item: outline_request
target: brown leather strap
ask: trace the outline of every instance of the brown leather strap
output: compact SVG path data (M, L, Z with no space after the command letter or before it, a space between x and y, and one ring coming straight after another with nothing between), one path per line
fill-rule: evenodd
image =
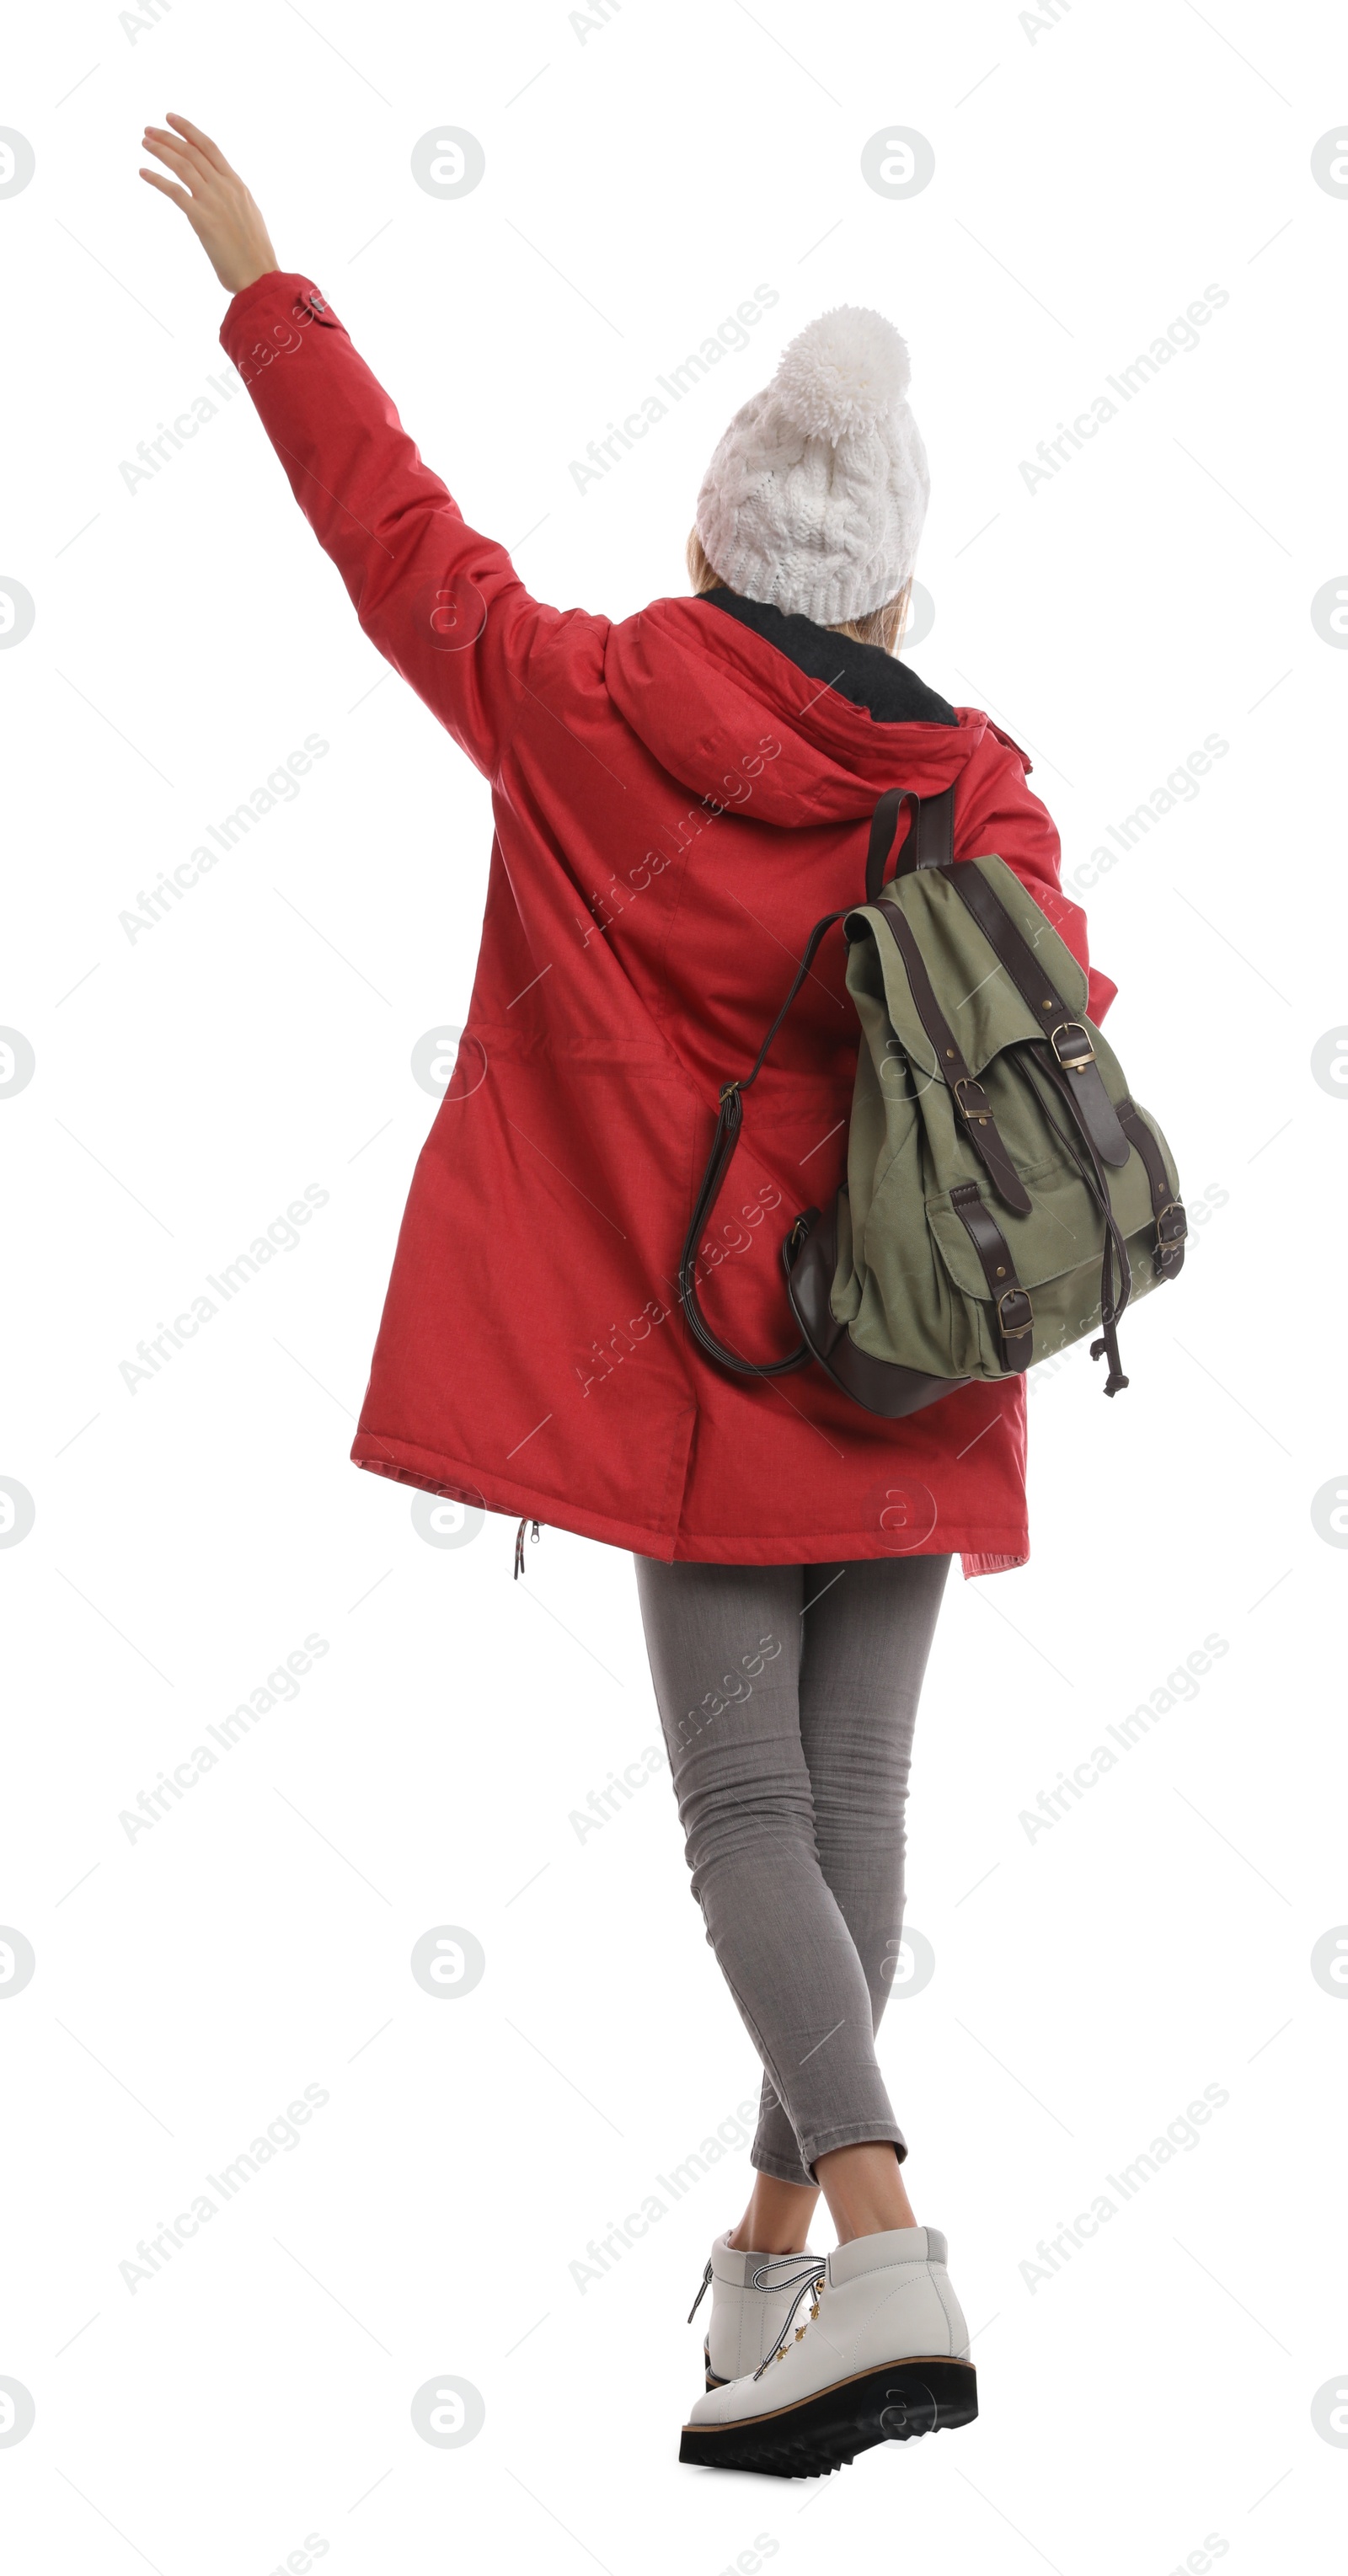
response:
M919 869L948 866L954 861L954 785L940 794L920 800L913 827L899 854L895 874L904 874Z
M1188 1221L1182 1202L1173 1195L1160 1147L1130 1098L1118 1103L1118 1116L1122 1129L1139 1154L1147 1173L1156 1227L1156 1264L1159 1277L1172 1279L1183 1266Z
M716 1130L682 1250L678 1278L680 1302L692 1334L707 1357L738 1375L763 1378L789 1373L807 1364L812 1354L805 1339L793 1350L772 1361L756 1362L729 1348L713 1331L702 1311L698 1295L698 1256L703 1233L709 1223L739 1140L743 1119L742 1094L754 1083L777 1033L810 970L819 945L830 927L843 917L840 911L822 917L813 927L789 991L763 1041L749 1074L721 1086Z
M1129 1159L1129 1145L1095 1062L1089 1031L1068 1009L994 889L974 860L947 867L941 871L960 897L1024 999L1063 1069L1071 1074L1070 1098L1074 1114L1103 1162L1121 1168Z
M954 1035L939 1006L915 937L899 906L883 896L875 908L882 914L900 953L919 1018L936 1056L938 1069L963 1119L971 1142L1003 1201L1021 1215L1031 1213L1031 1200L1001 1138L985 1090L971 1074Z
M921 868L949 866L953 859L954 787L936 796L920 799L914 791L887 790L874 809L866 865L866 901L874 904L885 880L885 869L901 810L906 805L913 807L911 822L894 871L896 876Z
M1117 1323L1128 1303L1132 1288L1132 1272L1125 1238L1114 1210L1107 1174L1087 1128L1078 1120L1076 1134L1059 1125L1047 1098L1040 1103L1051 1126L1097 1202L1102 1220L1102 1262L1099 1295L1102 1335L1089 1346L1092 1360L1108 1356L1109 1370L1104 1392L1111 1397L1130 1383L1122 1370L1117 1335ZM1031 1042L1026 1049L1027 1058L1049 1087L1071 1100L1071 1076L1045 1042Z
M743 1117L742 1094L753 1085L778 1032L810 970L824 934L852 908L846 907L821 918L813 927L790 988L762 1042L749 1073L720 1087L716 1130L682 1250L679 1272L679 1299L693 1337L707 1357L738 1376L768 1378L803 1367L812 1355L808 1339L777 1359L758 1363L729 1348L710 1327L699 1302L698 1252L739 1141ZM913 792L891 789L881 796L873 810L866 864L867 901L877 896L903 804L915 808L902 863L933 866L948 863L953 851L953 789L936 799L919 800ZM1011 1194L1023 1190L993 1128L994 1152L1001 1158L995 1170L977 1127L969 1129L995 1176L1000 1172ZM1020 1197L1010 1194L1009 1204L1020 1207ZM976 1084L973 1089L985 1111L986 1105ZM911 844L914 856L910 863L906 855Z
M772 1361L755 1362L726 1346L709 1326L700 1306L698 1259L703 1233L710 1220L740 1137L742 1123L741 1084L733 1082L722 1087L715 1136L682 1249L678 1278L679 1299L692 1334L708 1358L737 1375L767 1377L788 1373L806 1364L812 1354L803 1339L795 1349Z
M976 1183L960 1183L950 1193L951 1205L964 1224L980 1260L992 1301L1004 1367L1011 1373L1023 1372L1031 1363L1033 1316L1030 1298L1017 1277L1011 1252L1000 1227L981 1199Z

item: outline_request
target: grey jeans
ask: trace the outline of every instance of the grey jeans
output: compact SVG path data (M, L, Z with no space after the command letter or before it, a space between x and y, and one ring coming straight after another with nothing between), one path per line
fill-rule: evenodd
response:
M915 1556L837 1564L751 1567L635 1559L641 1614L693 1885L717 1959L765 2069L752 2165L768 2175L807 2187L818 2155L855 2142L892 2141L901 2162L908 2152L875 2057L874 2039L896 1964L903 1909L904 1818L915 1711L951 1559Z

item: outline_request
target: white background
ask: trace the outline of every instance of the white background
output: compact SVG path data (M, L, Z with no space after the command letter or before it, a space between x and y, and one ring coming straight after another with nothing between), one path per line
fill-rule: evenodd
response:
M32 1044L36 1074L0 1106L10 1247L3 1472L34 1497L32 1532L0 1555L8 1649L2 1918L33 1944L33 1980L5 1996L7 2277L0 2374L32 2392L34 2428L0 2453L0 2500L17 2575L259 2576L324 2555L334 2574L463 2565L700 2572L883 2563L1098 2576L1322 2566L1343 2519L1348 2454L1312 2424L1315 2392L1348 2382L1342 2154L1348 1995L1311 1975L1312 1945L1346 1919L1338 1550L1312 1526L1311 1499L1342 1474L1342 1099L1312 1079L1311 1050L1344 1012L1339 749L1348 658L1314 630L1310 600L1341 572L1343 200L1314 182L1310 155L1348 99L1327 11L1077 2L1039 13L627 3L585 30L562 9L179 4L134 15L72 1L13 27L3 120L32 141L36 175L1 206L7 363L4 572L36 601L33 632L0 659L8 722L4 1021ZM907 336L934 494L918 572L937 609L917 667L1028 744L1071 871L1212 732L1229 752L1088 897L1094 957L1121 985L1109 1032L1210 1214L1178 1284L1127 1319L1128 1395L1106 1407L1084 1351L1032 1388L1031 1565L950 1591L919 1722L910 1829L910 1912L937 1964L881 2034L919 2218L945 2228L979 2366L982 2418L959 2439L886 2449L815 2486L680 2470L677 2427L700 2385L700 2329L683 2325L712 2234L739 2213L748 2159L731 2154L583 2293L569 2266L757 2089L751 2052L690 1903L667 1773L581 1842L571 1812L659 1736L627 1561L549 1530L516 1585L503 1520L457 1551L419 1537L409 1494L346 1461L404 1195L435 1106L410 1076L416 1039L465 1017L487 874L488 789L363 639L242 392L134 492L118 469L220 371L221 292L183 218L137 179L141 125L174 107L206 126L254 187L283 263L314 276L472 522L505 541L539 596L620 615L678 589L696 485L719 432L807 318L841 300L881 307ZM781 296L752 339L583 497L568 465L763 281ZM295 797L134 944L117 916L314 731L331 745ZM311 1182L330 1193L303 1236L134 1395L118 1364ZM133 1842L118 1817L311 1632L329 1652L237 1750ZM1086 450L1030 492L1019 465L1214 282L1230 300ZM1213 1632L1229 1651L1110 1775L1032 1842L1020 1815ZM287 2148L134 2291L118 2268L311 2083L331 2098ZM1020 2267L1211 2084L1230 2099L1084 2248L1032 2288ZM438 117L482 139L486 178L457 202L418 189L409 155ZM433 2000L409 1973L413 1940L444 1923L474 1932L487 1966L473 1993ZM859 156L886 117L930 138L936 176L908 200L870 189ZM418 2438L413 2392L448 2373L481 2391L486 2425L455 2450Z

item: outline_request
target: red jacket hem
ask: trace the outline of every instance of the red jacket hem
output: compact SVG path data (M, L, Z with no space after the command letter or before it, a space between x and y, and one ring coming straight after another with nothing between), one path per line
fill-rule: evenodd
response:
M482 1473L468 1465L398 1439L361 1431L352 1445L351 1458L360 1469L500 1515L524 1518L661 1561L764 1565L860 1561L896 1553L878 1543L874 1528L854 1532L788 1533L762 1538L743 1533L669 1532L610 1518L562 1496L553 1496ZM966 1578L1018 1567L1029 1559L1028 1522L1024 1517L1013 1529L966 1525L944 1530L940 1546L925 1542L906 1553L960 1554Z

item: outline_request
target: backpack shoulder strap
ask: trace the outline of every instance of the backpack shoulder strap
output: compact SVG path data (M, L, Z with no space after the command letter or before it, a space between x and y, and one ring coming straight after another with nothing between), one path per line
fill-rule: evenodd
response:
M702 1312L698 1296L697 1256L700 1242L718 1199L743 1127L742 1095L757 1077L768 1052L811 967L822 937L853 908L850 904L823 917L813 928L793 981L747 1076L721 1086L715 1135L682 1250L678 1278L680 1302L692 1334L707 1356L734 1373L755 1377L772 1377L804 1366L812 1355L808 1341L776 1361L756 1363L731 1350L716 1337ZM873 903L879 895L902 807L911 804L914 818L900 857L900 872L913 865L935 866L950 862L953 848L953 788L935 798L919 799L913 791L888 790L879 799L872 815L866 862L866 900ZM1030 1204L1000 1142L989 1113L984 1123L991 1131L999 1161L995 1169L976 1126L970 1127L995 1183L1013 1207ZM964 1114L976 1118L987 1105L960 1058L956 1078L963 1074L967 1088L956 1100L977 1097L979 1107Z
M755 1377L770 1377L798 1369L813 1356L804 1338L796 1349L776 1361L758 1363L732 1351L717 1338L702 1312L697 1291L697 1257L702 1235L711 1217L739 1140L742 1126L742 1095L755 1081L773 1041L806 978L823 937L850 906L823 917L813 927L793 981L747 1075L721 1086L716 1132L682 1249L678 1278L680 1301L692 1334L708 1357L735 1373Z
M999 1133L987 1093L971 1074L954 1033L940 1009L914 932L898 905L883 895L875 907L884 919L900 955L918 1016L935 1055L939 1077L943 1080L966 1127L970 1143L977 1152L999 1197L1020 1215L1031 1213L1031 1199Z

